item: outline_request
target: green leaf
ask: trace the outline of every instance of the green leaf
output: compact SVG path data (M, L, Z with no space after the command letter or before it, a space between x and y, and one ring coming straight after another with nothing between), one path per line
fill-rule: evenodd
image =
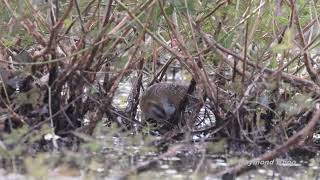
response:
M276 59L274 58L272 58L268 66L268 68L274 69L277 68L278 64Z
M197 1L189 0L173 0L171 1L171 5L173 5L175 7L178 12L185 13L186 13L188 9L188 11L190 14L194 14L199 5Z
M213 154L220 153L224 153L225 151L225 147L227 144L227 139L225 138L221 138L223 139L218 140L220 141L209 143L208 148L208 153L215 153Z
M173 6L170 4L169 6L164 8L164 11L167 16L171 16L173 14L173 10L174 10Z
M227 48L230 47L233 41L233 39L235 34L236 33L232 32L228 34L222 37L224 38L221 40L223 42L223 46Z
M294 32L293 28L289 28L291 29L287 29L284 35L283 39L281 43L276 45L272 47L272 50L276 53L280 53L286 50L288 50L292 48L294 43L293 44L294 38Z
M46 156L38 154L36 158L29 157L24 160L25 166L27 169L27 171L29 174L37 179L47 179L47 177L49 169L45 162L45 157Z
M63 23L64 23L64 27L69 27L72 23L73 22L72 19L68 18L66 18Z
M35 87L36 88L33 88L27 92L23 93L19 93L17 96L16 100L17 104L21 105L30 104L34 107L37 105L41 96L41 92L39 88Z

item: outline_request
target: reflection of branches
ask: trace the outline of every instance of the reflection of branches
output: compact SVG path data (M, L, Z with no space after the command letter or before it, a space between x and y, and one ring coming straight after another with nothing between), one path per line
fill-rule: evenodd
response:
M186 145L176 145L172 147L164 153L156 157L151 160L145 161L134 167L124 173L117 179L122 180L128 179L131 176L137 175L138 174L156 167L157 164L162 160L175 156L178 152L187 147Z

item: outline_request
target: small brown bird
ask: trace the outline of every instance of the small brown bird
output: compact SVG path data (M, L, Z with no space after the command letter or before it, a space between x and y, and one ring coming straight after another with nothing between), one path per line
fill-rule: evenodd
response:
M145 90L140 99L140 103L141 115L143 121L148 121L152 120L159 125L170 124L169 120L173 115L183 99L187 92L189 86L179 84L169 83L158 83L151 86ZM189 99L196 99L191 97L193 96L188 95L188 105L193 101Z

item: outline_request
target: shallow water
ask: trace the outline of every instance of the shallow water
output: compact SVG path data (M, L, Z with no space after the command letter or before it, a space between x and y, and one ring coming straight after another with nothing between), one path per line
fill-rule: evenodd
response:
M58 165L53 168L49 168L47 175L44 179L111 179L117 179L120 175L137 166L157 157L161 154L160 150L148 145L151 142L161 138L156 136L152 137L146 137L131 133L119 133L118 129L108 128L101 125L98 129L95 135L98 145L102 147L96 152L92 151L86 152L79 152L79 156L84 156L85 160L82 160L79 167L74 168L70 168ZM212 142L202 142L203 136L191 137L198 142L191 143L183 149L179 150L177 154L159 161L159 163L146 171L130 178L135 179L217 179L221 179L215 175L231 165L249 159L255 155L245 151L228 151L227 144L223 142L219 145ZM241 180L258 179L279 179L283 180L300 179L318 179L320 174L319 166L320 160L318 153L313 159L301 159L297 162L292 159L278 159L277 163L273 163L248 172L236 178ZM134 79L129 80L120 83L114 99L113 105L120 108L125 108L127 104L127 98L131 88L131 81ZM35 179L29 175L21 174L0 169L0 179L16 180ZM209 114L210 121L203 121L203 124L199 124L199 128L213 125L214 116ZM200 116L204 116L204 109L201 109ZM49 151L46 155L52 156ZM172 143L169 147L174 146ZM139 112L137 118L139 120ZM71 152L77 154L76 152Z

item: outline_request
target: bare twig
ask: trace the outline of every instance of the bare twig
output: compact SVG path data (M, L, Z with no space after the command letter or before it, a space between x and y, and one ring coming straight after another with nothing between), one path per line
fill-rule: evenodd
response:
M248 170L254 166L247 166L250 165L256 163L254 162L269 161L273 159L274 159L282 154L286 152L290 149L298 146L302 146L305 142L306 139L311 136L314 131L314 129L320 118L320 111L319 104L318 104L314 112L312 117L307 125L302 129L291 137L284 143L278 147L256 158L235 165L219 173L219 175L223 175L227 174L238 175Z

